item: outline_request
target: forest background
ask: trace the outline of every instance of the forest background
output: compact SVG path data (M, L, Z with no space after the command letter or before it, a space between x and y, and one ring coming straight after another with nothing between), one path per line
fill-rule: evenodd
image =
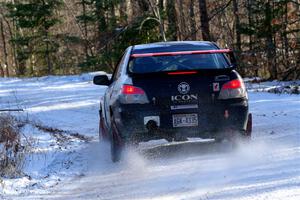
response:
M128 46L136 44L164 41L191 40L198 40L215 41L220 47L233 49L239 62L238 69L242 75L250 77L254 76L270 80L295 80L300 78L300 0L294 0L158 0L0 0L0 77L16 76L20 77L71 74L93 71L103 71L112 72L122 53Z

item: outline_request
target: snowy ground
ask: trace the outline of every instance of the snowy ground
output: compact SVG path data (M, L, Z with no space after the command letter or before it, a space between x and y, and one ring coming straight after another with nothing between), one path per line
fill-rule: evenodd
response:
M128 150L125 161L117 164L110 163L109 145L97 142L98 117L97 117L99 98L103 93L104 87L95 86L91 84L92 73L79 76L51 77L24 79L0 79L0 108L21 108L26 110L16 115L29 123L23 129L23 133L36 141L31 154L26 159L25 172L26 176L15 179L0 179L0 199L105 199L190 199L205 200L210 199L300 199L300 95L263 93L255 91L268 91L267 87L275 87L272 83L251 85L249 94L250 98L250 106L254 121L253 142L234 151L230 151L226 145L219 145L209 142L197 142L193 141L189 144L171 145L164 145L162 141L158 141L162 146L153 148L151 152L145 155L141 155L132 150Z

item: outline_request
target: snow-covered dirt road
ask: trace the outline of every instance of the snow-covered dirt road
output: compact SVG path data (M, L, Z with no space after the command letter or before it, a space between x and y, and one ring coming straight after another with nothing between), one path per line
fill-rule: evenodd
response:
M142 155L130 149L126 152L125 159L121 163L113 164L110 160L109 144L97 143L98 119L97 114L99 99L105 87L93 86L90 80L92 75L86 74L81 76L65 77L47 77L36 79L0 79L0 108L24 108L25 112L21 116L27 118L30 123L25 127L24 133L41 140L36 148L42 150L37 156L34 152L27 164L25 171L29 176L11 180L3 179L0 185L0 198L9 199L143 199L195 199L199 200L224 199L287 199L300 200L300 95L274 94L259 92L249 92L250 98L250 108L253 115L253 142L246 146L242 146L233 152L224 144L219 145L201 142L180 145L164 146L154 149L161 154L154 156ZM57 143L57 135L37 128L34 124L38 124L43 127L50 127L61 130L67 141L63 143ZM89 139L84 140L82 136Z

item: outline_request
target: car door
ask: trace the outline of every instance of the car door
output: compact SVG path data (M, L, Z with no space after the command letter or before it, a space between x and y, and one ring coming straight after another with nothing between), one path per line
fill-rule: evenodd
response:
M112 116L111 109L110 109L114 102L117 97L118 87L117 89L116 84L119 79L121 75L123 65L127 50L126 50L122 56L121 57L118 63L115 68L111 78L111 83L106 91L104 98L105 116L108 127L110 127L111 121L111 114Z

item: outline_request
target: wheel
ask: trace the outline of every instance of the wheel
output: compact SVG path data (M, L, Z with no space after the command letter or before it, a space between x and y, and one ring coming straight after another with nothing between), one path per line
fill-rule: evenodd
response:
M121 158L124 146L122 143L121 139L118 134L117 129L117 128L114 122L112 122L112 125L110 130L111 132L110 136L111 150L111 156L112 162L119 162Z

